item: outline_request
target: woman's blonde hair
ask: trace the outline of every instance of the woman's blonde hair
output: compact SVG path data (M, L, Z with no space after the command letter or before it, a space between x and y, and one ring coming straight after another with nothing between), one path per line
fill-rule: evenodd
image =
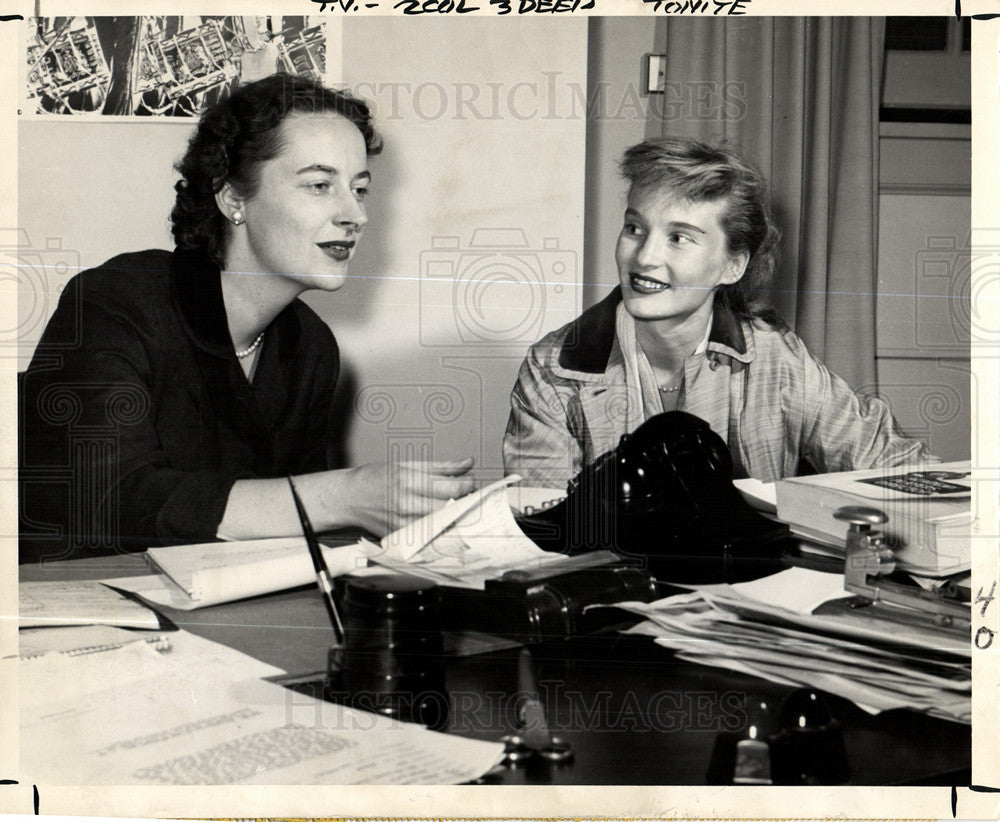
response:
M691 202L725 200L721 223L727 238L728 252L733 255L746 253L749 259L744 275L738 282L718 287L715 299L740 316L749 317L758 316L770 322L781 323L774 312L758 304L759 296L770 285L776 263L780 233L770 214L766 181L756 167L726 144L711 145L685 137L662 137L647 140L626 150L620 163L620 171L632 188L667 187Z

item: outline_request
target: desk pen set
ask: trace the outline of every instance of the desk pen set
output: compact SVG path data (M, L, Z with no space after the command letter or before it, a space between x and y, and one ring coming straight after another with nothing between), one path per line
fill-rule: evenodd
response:
M438 616L440 603L438 586L415 577L396 574L338 579L335 592L317 539L291 477L289 483L316 573L318 584L334 630L335 644L329 650L326 697L360 709L419 723L433 729L445 729L448 717L448 697L445 686L442 632ZM536 691L530 653L524 649L518 659L518 693L522 695L518 713L518 732L504 737L507 762L518 763L536 756L552 762L570 761L573 752L567 742L548 733L543 706Z

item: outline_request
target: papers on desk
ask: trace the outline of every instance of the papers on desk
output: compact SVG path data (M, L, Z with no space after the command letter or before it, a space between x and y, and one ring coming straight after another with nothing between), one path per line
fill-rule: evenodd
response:
M183 632L177 632L170 652L161 654L141 642L103 653L76 657L50 655L21 666L21 768L33 781L69 785L384 784L431 784L469 781L490 769L501 757L504 746L435 733L419 727L321 701L258 679L279 671L244 655Z
M742 478L733 480L733 484L748 504L754 509L763 513L777 515L777 500L775 482L766 483L754 478Z
M460 499L386 537L382 542L383 553L372 554L372 559L379 564L450 586L483 590L487 579L495 578L510 570L531 568L567 560L565 555L542 550L519 529L512 515L507 487L521 478L511 476Z
M450 503L386 536L379 544L363 540L354 545L322 548L331 576L363 571L370 562L455 587L483 589L485 581L514 568L523 569L566 559L563 555L541 550L519 530L511 511L512 501L541 508L559 493L542 489L516 494L510 487L520 479L513 475ZM107 580L108 584L132 592L152 603L182 610L191 610L315 583L315 574L304 537L293 537L150 548L146 555L160 574Z
M101 624L140 628L158 629L160 625L157 615L141 604L129 599L118 592L97 581L35 581L20 583L18 591L19 627Z
M827 595L843 597L841 576L795 568L749 584L712 586L650 603L624 603L617 606L647 618L631 631L653 636L658 644L673 649L679 658L759 676L777 682L818 688L844 697L872 712L907 707L958 722L971 722L971 670L968 647L936 647L925 653L926 638L915 630L911 635L899 625L881 632L840 618L810 615L818 599Z
M40 657L48 653L56 653L73 656L105 652L139 641L148 643L156 650L165 651L170 649L169 634L157 631L139 631L106 625L30 628L21 628L19 632L19 647L17 656L22 660Z

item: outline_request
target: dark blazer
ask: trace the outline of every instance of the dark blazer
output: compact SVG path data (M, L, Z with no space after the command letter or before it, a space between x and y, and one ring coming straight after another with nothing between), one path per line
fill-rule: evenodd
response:
M334 428L333 396L339 369L338 346L329 328L310 308L296 299L266 329L253 383L248 382L234 353L224 309L218 268L198 252L153 250L122 255L75 277L67 286L20 383L19 412L20 561L142 549L163 543L209 540L215 537L233 483L240 478L272 477L330 468L329 446Z

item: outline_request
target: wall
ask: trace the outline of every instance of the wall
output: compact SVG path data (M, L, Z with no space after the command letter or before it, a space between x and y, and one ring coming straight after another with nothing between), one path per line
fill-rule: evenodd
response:
M584 301L588 305L598 301L618 282L614 258L614 250L625 207L625 187L618 172L617 164L626 148L645 139L651 98L644 94L640 85L645 54L658 51L656 44L664 41L663 21L634 17L590 19L588 82L588 105L592 115L589 120L587 139L587 194L585 228L585 282Z
M369 229L345 290L332 299L311 301L338 334L358 388L350 442L354 460L378 459L394 448L443 459L472 453L484 471L500 474L500 443L509 408L509 393L528 344L579 313L583 228L585 118L572 110L572 92L586 83L586 21L510 20L506 26L487 19L435 20L352 18L343 23L344 81L375 102L386 149L372 164L374 179Z
M383 459L391 452L443 459L474 454L484 475L500 474L500 444L515 373L529 343L579 313L583 230L585 115L574 103L586 83L586 21L460 19L356 18L344 21L341 33L343 82L374 102L386 149L373 163L370 223L344 289L305 297L336 332L344 361L345 458L353 462ZM24 272L21 293L22 368L64 282L73 273L125 250L171 246L167 221L176 175L170 167L183 151L191 123L50 121L20 123L20 225L39 252Z
M122 121L82 122L69 117L42 121L22 120L19 124L19 238L5 240L28 248L20 252L19 314L21 351L19 368L24 368L66 281L80 270L97 265L115 254L139 249L172 247L168 218L173 201L173 184L178 177L171 166L182 155L190 132L190 121L126 122Z
M934 451L946 459L968 459L971 452L971 411L980 401L970 366L970 325L983 319L971 315L971 276L992 253L990 248L973 251L979 241L971 229L971 127L966 124L939 122L883 122L880 135L879 240L879 275L877 309L877 364L880 392L888 398L905 428L927 440ZM923 119L937 120L937 110L971 108L970 51L962 51L962 20L936 21L947 29L941 50L886 50L881 102L885 113L908 108L924 109Z
M877 301L877 367L880 393L888 399L903 428L926 441L934 452L950 461L970 458L970 390L969 324L970 277L976 262L969 254L971 217L971 150L969 126L891 123L882 125L880 173L878 294Z

